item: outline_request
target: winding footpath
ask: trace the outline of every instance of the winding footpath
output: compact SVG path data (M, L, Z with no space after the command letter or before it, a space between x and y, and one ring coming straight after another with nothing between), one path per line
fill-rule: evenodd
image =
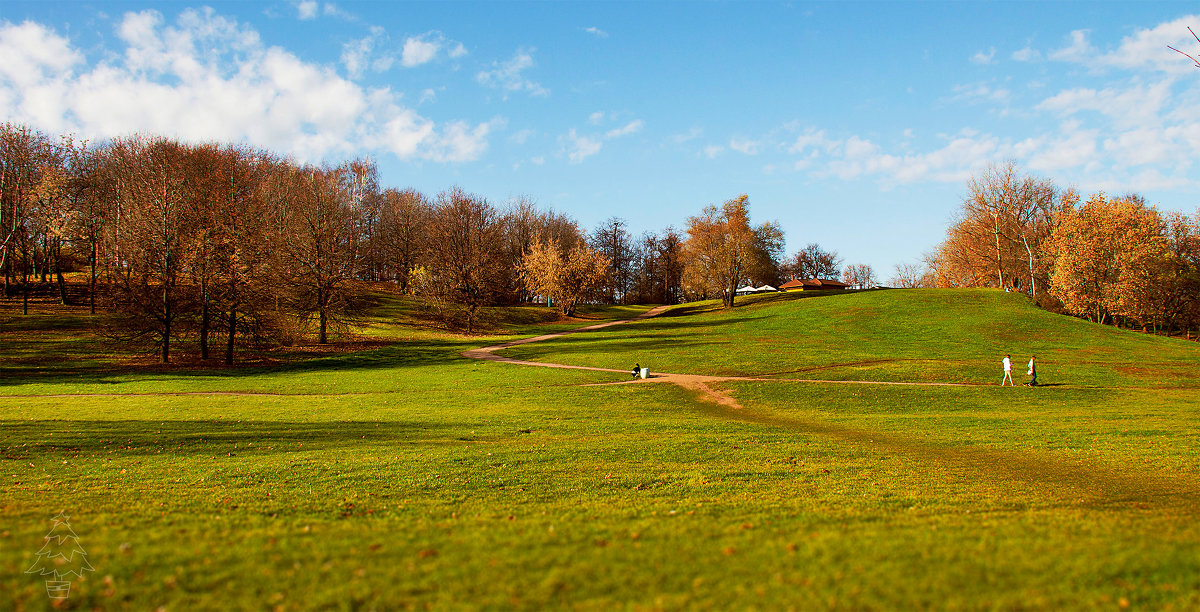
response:
M796 382L863 385L931 386L954 387L979 386L965 383L909 382L883 381L804 379L798 378L771 378L748 376L718 376L655 372L645 379L640 378L606 383L597 383L586 386L600 386L620 384L637 384L670 383L701 394L705 398L730 408L741 408L740 404L729 394L713 388L709 384L734 381L779 382ZM658 315L667 310L670 306L658 306L634 318L607 322L555 333L547 334L464 351L460 355L469 358L527 366L583 370L629 374L628 370L539 362L516 359L497 354L497 352L511 347L559 338L564 336L592 331L613 326L632 323Z

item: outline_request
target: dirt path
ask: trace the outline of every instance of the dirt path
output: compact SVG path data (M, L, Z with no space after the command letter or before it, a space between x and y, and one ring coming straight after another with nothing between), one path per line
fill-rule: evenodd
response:
M733 381L779 382L798 382L861 385L935 386L956 387L979 386L965 383L907 382L885 381L807 379L801 378L771 378L747 376L717 376L653 372L649 378L618 381L607 383L597 383L587 386L599 386L621 384L671 383L699 394L702 398L730 408L741 409L741 405L728 393L713 388L710 384ZM516 346L558 338L568 335L596 330L612 326L631 323L658 315L667 310L669 306L658 306L634 318L603 323L464 351L460 354L466 357L497 362L529 366L611 372L628 375L631 370L625 370L530 361L516 359L497 354L498 351Z

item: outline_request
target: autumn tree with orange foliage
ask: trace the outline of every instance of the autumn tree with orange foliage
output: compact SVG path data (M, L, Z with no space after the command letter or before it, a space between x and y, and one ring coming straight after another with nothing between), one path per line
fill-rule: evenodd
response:
M1151 309L1146 297L1155 283L1155 273L1167 248L1166 227L1159 212L1135 197L1110 198L1098 192L1081 207L1064 209L1061 222L1047 244L1048 255L1054 262L1051 275L1052 291L1069 312L1103 324L1113 316L1139 319L1150 315Z
M755 279L775 278L778 274L778 262L783 248L783 233L777 221L752 226L750 222L748 195L742 195L725 202L722 206L708 205L699 216L689 217L687 228L685 286L694 295L706 296L719 295L725 308L733 308L735 293L739 284L748 278Z

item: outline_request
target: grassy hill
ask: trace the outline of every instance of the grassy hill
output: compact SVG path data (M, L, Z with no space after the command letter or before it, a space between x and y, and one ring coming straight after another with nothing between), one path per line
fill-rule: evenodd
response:
M891 291L848 295L755 297L729 312L700 303L676 308L667 316L507 350L508 356L625 369L637 360L657 371L752 375L769 379L719 384L741 407L720 406L673 384L587 386L624 379L621 375L465 360L463 349L583 323L546 322L535 313L496 317L506 335L474 339L411 326L405 304L386 300L360 330L368 350L241 368L140 368L91 351L88 319L25 318L0 312L0 590L16 609L44 609L48 602L41 577L25 574L58 512L66 511L95 571L72 586L71 607L106 609L514 608L880 608L1197 607L1200 603L1200 452L1199 346L1100 326L1041 312L1017 295L984 291ZM1037 352L1048 388L999 388L999 358L1012 352L1019 376L1030 352ZM938 381L973 383L959 387L797 382L793 378L895 382ZM593 311L595 318L629 316L635 309Z
M640 361L658 371L751 376L786 376L799 378L982 383L1000 382L1002 356L1012 354L1019 379L1031 354L1038 355L1042 382L1080 386L1177 386L1182 383L1200 387L1197 344L1097 325L1037 309L1024 295L990 290L895 290L827 295L783 294L747 297L733 310L710 310L711 304L679 306L662 317L594 335L568 336L552 342L524 345L505 354L527 359L623 368Z

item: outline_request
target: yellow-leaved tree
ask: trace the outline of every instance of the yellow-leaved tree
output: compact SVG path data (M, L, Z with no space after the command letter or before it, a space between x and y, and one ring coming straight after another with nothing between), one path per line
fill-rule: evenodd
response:
M609 260L580 240L566 249L557 241L539 236L533 242L520 263L520 278L530 292L544 297L556 306L563 315L572 316L581 301L595 296L608 282Z

